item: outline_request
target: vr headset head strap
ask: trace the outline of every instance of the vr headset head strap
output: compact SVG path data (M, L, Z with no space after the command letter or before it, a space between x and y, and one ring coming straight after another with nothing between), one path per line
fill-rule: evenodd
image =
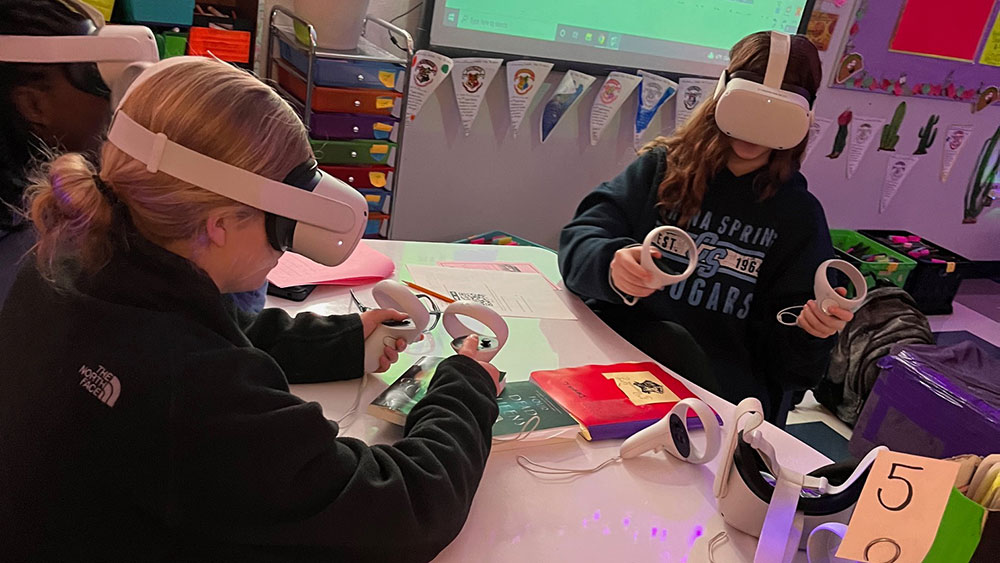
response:
M776 31L772 31L770 37L769 57L763 84L770 88L781 90L789 59L791 44L791 37L787 34Z

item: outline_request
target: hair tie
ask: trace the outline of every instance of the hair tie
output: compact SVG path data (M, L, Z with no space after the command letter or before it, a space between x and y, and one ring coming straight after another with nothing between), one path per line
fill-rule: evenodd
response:
M98 175L98 174L92 175L92 177L98 190L107 201L113 206L119 203L119 199L108 184Z

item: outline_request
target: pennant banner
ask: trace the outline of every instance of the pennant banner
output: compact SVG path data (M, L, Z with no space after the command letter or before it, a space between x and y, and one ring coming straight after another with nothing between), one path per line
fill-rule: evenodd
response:
M509 107L512 128L515 136L518 134L520 125L531 103L553 67L553 63L520 60L522 61L509 61L506 66Z
M676 103L675 122L675 127L680 128L689 118L699 104L705 100L712 96L719 81L715 79L693 78L680 78Z
M639 74L642 79L639 88L639 104L637 110L635 124L634 144L636 149L640 148L643 135L649 126L653 118L666 101L676 93L678 83L640 69Z
M608 124L641 81L640 77L620 72L611 72L602 86L592 107L590 124L591 128L591 146L596 145Z
M828 118L814 117L813 123L810 126L809 131L807 145L802 158L803 162L809 157L815 147L825 134L833 120Z
M503 63L503 59L491 58L460 58L453 61L454 68L451 74L459 112L466 137L470 134L472 125L479 111L482 101L489 86Z
M406 112L409 120L414 120L421 108L437 87L441 84L452 69L453 61L448 57L426 50L420 50L415 53L411 66L409 81L410 86Z
M541 117L541 139L543 143L563 117L595 80L595 77L569 69L564 76L552 97L547 103Z
M920 156L898 156L892 155L887 162L887 168L882 190L882 195L880 204L879 213L884 213L889 204L896 194L908 175L919 161Z
M949 176L953 166L958 157L960 152L968 142L973 129L973 125L952 125L948 129L944 144L942 165L940 178L942 182L946 182Z
M848 179L852 178L871 145L873 140L880 135L881 128L887 119L881 118L873 118L856 116L852 122L853 130L851 134L850 145L848 152L847 175Z

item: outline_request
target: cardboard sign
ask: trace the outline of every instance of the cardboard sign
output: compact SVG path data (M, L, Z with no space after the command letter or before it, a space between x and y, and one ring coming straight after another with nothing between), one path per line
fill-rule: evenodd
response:
M886 450L878 456L872 467L850 522L847 533L837 552L837 557L859 561L879 562L892 560L898 563L920 563L931 549L951 494L960 465L952 461L938 460Z

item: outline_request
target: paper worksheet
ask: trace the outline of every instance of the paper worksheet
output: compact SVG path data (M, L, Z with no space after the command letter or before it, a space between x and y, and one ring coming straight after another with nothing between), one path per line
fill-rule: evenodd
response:
M565 320L576 320L575 316L561 299L559 291L555 290L543 275L532 273L520 273L433 266L409 265L408 269L416 284L458 300L468 300L478 302L493 309L502 316L511 317Z

